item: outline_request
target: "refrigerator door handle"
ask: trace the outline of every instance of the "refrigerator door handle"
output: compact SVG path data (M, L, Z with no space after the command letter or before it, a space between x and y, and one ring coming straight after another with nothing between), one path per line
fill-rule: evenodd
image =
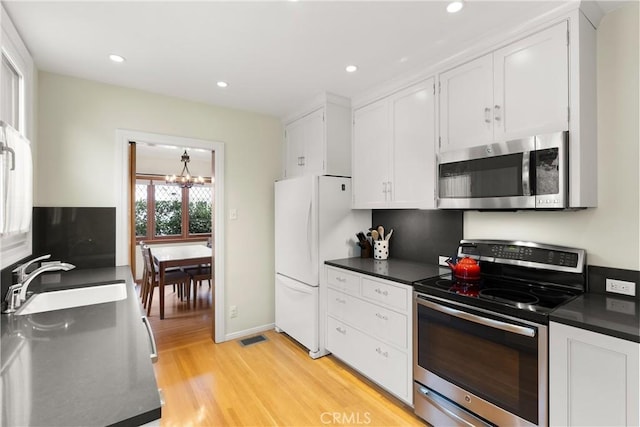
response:
M309 259L310 263L312 260L312 235L311 237L312 231L311 223L312 207L312 203L310 200L309 205L307 217L307 247Z

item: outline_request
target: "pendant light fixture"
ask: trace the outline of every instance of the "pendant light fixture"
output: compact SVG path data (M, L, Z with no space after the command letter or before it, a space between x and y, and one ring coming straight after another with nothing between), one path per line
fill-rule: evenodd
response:
M180 161L184 164L181 174L179 176L173 175L166 175L165 178L167 184L176 184L183 188L191 188L195 184L200 185L204 184L205 181L203 177L199 176L195 178L191 175L187 165L190 161L190 157L185 149Z

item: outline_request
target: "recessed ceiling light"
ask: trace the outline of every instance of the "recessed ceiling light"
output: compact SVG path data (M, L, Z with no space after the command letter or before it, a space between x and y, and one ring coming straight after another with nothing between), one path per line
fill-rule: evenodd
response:
M223 81L218 81L217 84L218 87L224 88L228 87L228 83Z
M464 5L463 1L451 1L447 6L447 11L450 13L454 13L458 12L462 9Z
M125 58L119 55L115 54L110 54L109 57L110 60L114 62L121 63L125 61Z
M358 67L355 65L347 65L345 69L347 72L352 73L358 70Z

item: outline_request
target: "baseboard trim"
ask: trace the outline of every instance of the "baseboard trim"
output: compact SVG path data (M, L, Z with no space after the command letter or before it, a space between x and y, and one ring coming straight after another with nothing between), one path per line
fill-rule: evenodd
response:
M235 340L239 338L243 338L247 336L256 334L270 330L274 329L275 325L273 322L269 324L263 325L248 329L236 332L230 333L225 335L225 341Z

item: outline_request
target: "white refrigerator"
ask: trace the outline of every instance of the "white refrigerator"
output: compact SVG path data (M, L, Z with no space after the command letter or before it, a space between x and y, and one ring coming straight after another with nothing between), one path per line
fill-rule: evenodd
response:
M359 256L360 250L357 246L356 232L368 229L371 225L371 210L351 210L351 178L327 176L303 176L275 182L275 331L286 333L307 348L311 357L316 358L327 354L324 343L325 335L326 279L323 266L325 260Z

